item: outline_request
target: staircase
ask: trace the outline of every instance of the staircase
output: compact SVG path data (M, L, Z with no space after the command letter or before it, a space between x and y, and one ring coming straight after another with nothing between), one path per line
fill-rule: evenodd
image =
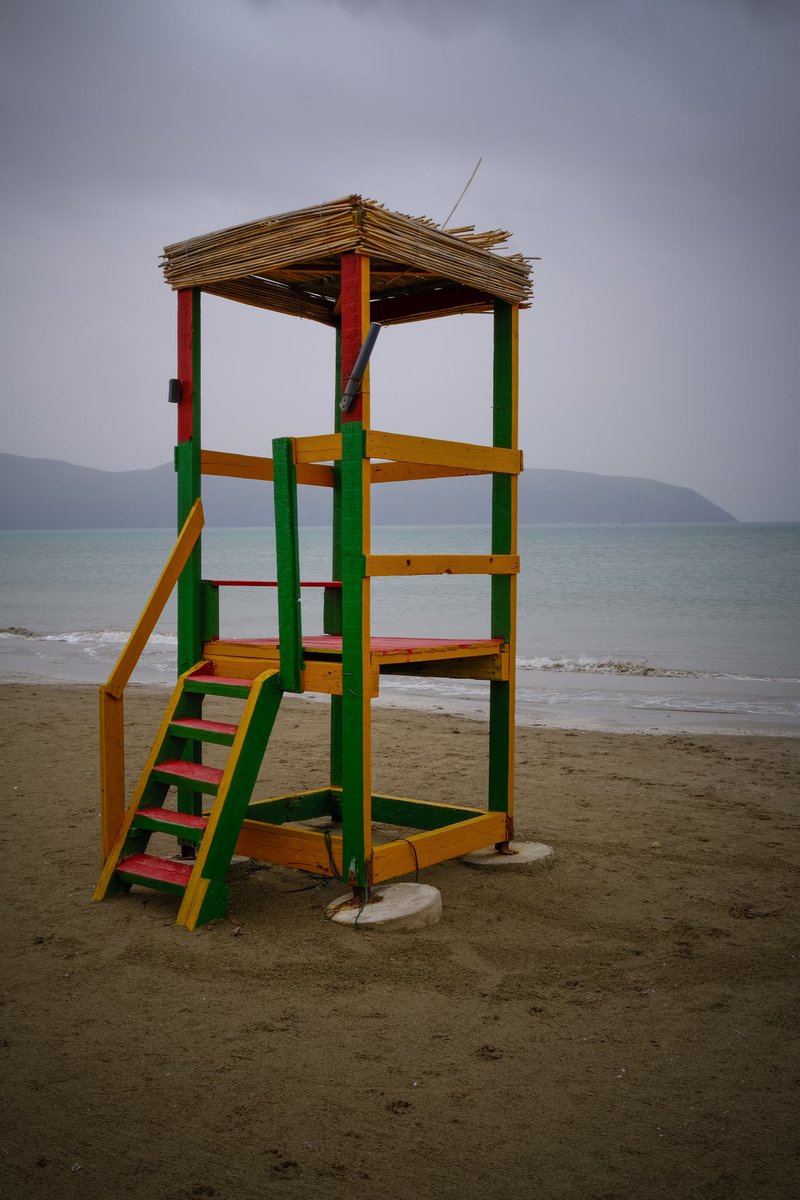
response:
M110 894L129 891L133 883L182 897L176 922L190 929L224 915L229 893L225 879L283 694L278 669L267 670L253 680L216 676L208 662L201 662L179 678L115 844L107 858L93 898L100 901ZM208 695L239 698L245 702L239 725L202 719L202 702ZM167 833L190 852L194 847L194 857L161 857L146 852L153 833ZM223 769L199 762L203 742L231 747ZM207 817L195 811L199 806L194 792L215 797ZM174 788L178 793L177 807L165 807Z

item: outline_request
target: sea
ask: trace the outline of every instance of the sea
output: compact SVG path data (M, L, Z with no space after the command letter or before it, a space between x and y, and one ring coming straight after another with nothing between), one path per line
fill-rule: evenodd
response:
M723 524L671 525L533 525L521 527L517 664L517 722L522 725L637 732L754 732L796 736L800 731L800 524ZM0 681L102 682L108 676L175 540L170 530L0 531ZM489 580L479 576L445 576L373 580L372 625L375 635L489 636ZM207 579L275 579L275 537L269 529L209 529L203 532L203 574ZM483 717L488 712L488 685L483 681L386 678L377 703ZM491 531L485 526L374 526L373 553L489 553ZM228 636L269 636L278 630L275 589L224 588L221 597L221 631ZM171 687L176 673L176 609L171 600L133 676L136 683ZM301 529L302 578L322 581L330 576L330 529ZM306 589L302 597L303 629L311 634L322 630L321 589Z

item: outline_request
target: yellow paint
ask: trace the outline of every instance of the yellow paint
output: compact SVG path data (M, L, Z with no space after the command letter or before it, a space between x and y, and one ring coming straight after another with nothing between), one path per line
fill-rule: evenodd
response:
M185 680L195 672L207 665L205 661L201 661L179 677L139 779L133 797L107 856L101 875L93 896L95 900L103 900L118 862L125 841L129 833L151 773L156 763L159 751L182 695Z
M125 803L124 702L122 696L115 697L104 686L99 689L100 738L100 776L101 850L103 861L107 858L116 841L125 813Z
M268 481L273 481L273 460L269 458L213 451L201 451L201 471L203 475L212 475ZM329 467L305 464L297 469L297 480L300 484L333 487L333 470Z
M366 560L366 574L371 577L452 574L514 575L518 573L520 568L518 555L367 555Z
M135 666L197 541L204 523L202 503L198 498L187 517L164 567L121 654L106 683L107 691L117 697L121 696Z
M408 839L375 846L373 861L373 884L416 871L417 863L420 869L445 861L494 844L506 839L506 821L504 813L484 813L479 816L434 830L411 835Z
M376 431L369 431L366 435L366 452L369 459L386 459L398 462L450 467L465 468L474 473L518 474L522 470L521 455L518 449L508 449Z
M504 681L509 679L509 659L507 651L493 655L485 655L467 658L460 654L434 661L426 661L414 662L412 658L406 663L397 663L394 665L407 669L387 671L387 674L400 674L415 677L486 679Z
M250 690L217 793L202 840L199 845L193 870L187 885L177 917L177 923L191 930L195 927L209 882L203 878L202 872L207 860L210 846L224 808L236 764L242 749L260 692L265 682L279 672L276 668L272 668L257 676Z
M482 471L475 469L426 465L402 462L372 462L370 472L372 484L409 480L454 477L459 477L482 474Z
M250 820L245 820L236 847L236 853L260 860L321 875L332 876L324 835L315 831L289 826ZM338 874L342 873L342 838L333 834L330 839L332 856Z
M294 439L295 449L295 463L298 467L302 464L334 462L340 461L342 457L342 442L340 434L332 433L328 434L298 437Z

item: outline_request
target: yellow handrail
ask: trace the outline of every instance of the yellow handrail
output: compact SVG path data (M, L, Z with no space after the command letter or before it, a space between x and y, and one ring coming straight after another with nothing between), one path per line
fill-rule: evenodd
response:
M198 498L188 515L174 546L130 636L105 684L99 688L100 712L100 774L102 851L104 859L113 847L125 813L124 758L124 721L123 692L146 644L197 542L204 523L203 503Z

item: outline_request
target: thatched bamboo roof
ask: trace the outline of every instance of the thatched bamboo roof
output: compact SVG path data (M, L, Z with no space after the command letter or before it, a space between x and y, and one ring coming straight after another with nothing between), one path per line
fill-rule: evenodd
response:
M500 229L477 234L471 225L443 230L427 218L414 218L387 210L376 202L355 195L200 236L165 247L162 264L166 281L174 288L199 287L206 292L256 306L335 324L340 287L340 256L346 252L359 252L370 257L373 318L388 324L453 313L490 310L495 298L526 306L531 295L530 260L519 254L501 255L495 251L511 236Z

